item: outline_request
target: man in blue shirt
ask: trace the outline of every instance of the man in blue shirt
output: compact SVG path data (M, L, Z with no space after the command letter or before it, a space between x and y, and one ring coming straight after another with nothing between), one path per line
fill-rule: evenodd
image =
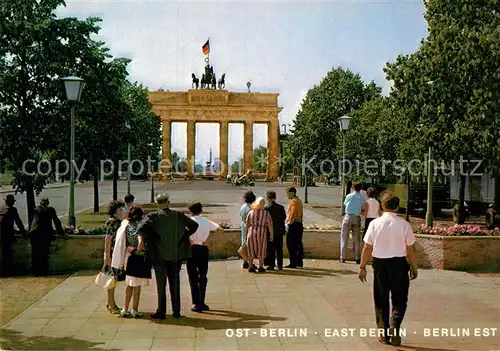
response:
M352 229L356 263L359 264L361 256L360 250L361 234L361 215L364 210L365 202L365 198L359 193L362 187L361 183L353 183L352 189L353 187L354 192L346 196L344 203L345 211L346 213L343 220L341 230L340 262L344 264L347 254L347 246L349 235Z

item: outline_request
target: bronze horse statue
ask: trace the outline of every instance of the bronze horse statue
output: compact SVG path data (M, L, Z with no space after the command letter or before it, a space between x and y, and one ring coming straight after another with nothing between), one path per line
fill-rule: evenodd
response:
M196 74L192 73L192 88L198 89L199 85L199 79L194 75Z
M225 88L225 74L224 72L218 82L218 89L222 89L221 90Z
M204 89L216 88L216 79L215 75L213 71L213 67L208 65L205 68L205 72L202 76L201 81L201 88Z

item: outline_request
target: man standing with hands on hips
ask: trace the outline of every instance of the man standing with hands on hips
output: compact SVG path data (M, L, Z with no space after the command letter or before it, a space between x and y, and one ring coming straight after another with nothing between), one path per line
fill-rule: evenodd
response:
M381 201L384 212L382 216L373 220L368 228L364 238L365 244L363 250L358 277L362 282L366 282L366 265L370 257L373 256L373 266L374 286L373 291L376 316L377 327L384 330L384 336L379 336L379 342L396 346L401 345L400 329L407 307L410 280L417 278L418 273L416 264L415 241L414 235L410 226L403 218L398 217L396 213L400 200L394 193L386 192L381 196ZM392 302L392 313L390 317L390 302Z

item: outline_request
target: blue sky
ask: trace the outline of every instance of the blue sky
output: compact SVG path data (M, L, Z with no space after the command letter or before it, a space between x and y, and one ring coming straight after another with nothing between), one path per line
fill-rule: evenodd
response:
M387 92L390 88L382 70L387 61L392 61L401 53L409 53L416 50L422 37L427 36L427 27L423 17L424 6L422 1L330 1L326 2L266 1L253 2L231 1L114 1L66 0L67 6L58 11L58 16L74 16L78 17L97 16L102 18L100 39L105 41L114 56L132 58L129 69L130 80L141 82L150 89L186 90L191 87L191 72L200 77L205 63L201 48L209 36L211 41L211 62L218 77L226 72L226 89L233 91L246 91L246 82L250 81L254 92L280 92L279 104L284 108L280 115L280 123L292 123L303 99L309 88L318 83L332 67L339 65L359 73L366 82L373 80ZM214 124L197 125L197 141L196 158L201 162L208 159L209 147L218 156L218 126ZM230 124L230 162L242 155L243 126ZM185 124L173 124L172 149L185 156ZM260 125L254 127L254 147L267 144L267 128Z

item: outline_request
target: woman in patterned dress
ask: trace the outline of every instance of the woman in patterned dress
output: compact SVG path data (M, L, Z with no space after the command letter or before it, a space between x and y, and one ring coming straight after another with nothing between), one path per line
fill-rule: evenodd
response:
M248 215L251 210L251 206L252 204L256 199L256 197L252 191L248 191L244 194L243 198L244 202L240 209L241 225L241 245L246 244L247 239L246 220ZM243 265L243 269L247 269L249 268L248 263L247 261L244 261Z
M265 272L264 265L264 260L267 248L268 234L269 232L269 240L272 241L273 235L273 229L271 216L267 210L265 210L265 199L262 197L258 197L255 202L252 209L246 219L246 228L247 236L249 272L256 272L256 268L253 262L256 257L259 261L259 265L258 272Z
M104 265L101 271L113 277L116 281L120 281L124 278L117 269L111 267L111 263L115 244L116 233L120 227L123 208L125 206L124 201L116 200L109 203L108 210L109 217L105 224L106 234L104 256ZM115 287L107 290L107 303L106 307L109 312L115 314L120 314L120 308L116 305L115 296Z

